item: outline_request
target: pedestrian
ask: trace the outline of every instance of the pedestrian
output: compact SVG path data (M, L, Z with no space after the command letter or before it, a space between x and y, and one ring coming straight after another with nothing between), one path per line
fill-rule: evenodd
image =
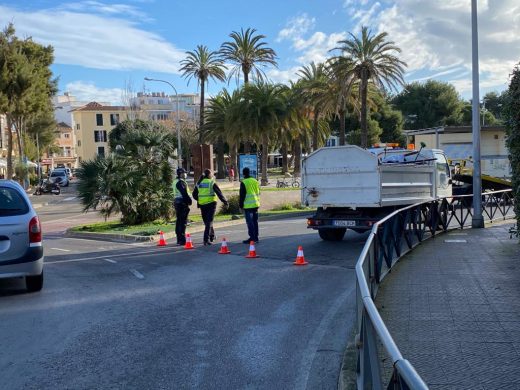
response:
M258 182L255 178L250 177L250 169L246 166L242 171L244 178L240 183L239 202L239 207L243 209L248 229L249 238L242 243L249 243L250 241L259 242L258 214L258 210L260 206L260 190Z
M181 167L176 170L177 177L173 182L172 186L174 201L174 206L176 213L176 227L175 229L176 233L177 245L186 245L186 239L185 235L188 217L190 210L189 206L193 203L188 193L188 186L186 182L187 172Z
M229 181L232 182L234 181L234 169L233 165L230 165L229 172Z
M213 178L210 169L205 169L203 174L195 186L192 195L194 199L198 201L198 206L201 210L201 215L205 226L203 238L204 245L211 245L216 238L213 226L214 214L215 216L217 201L217 196L225 206L228 206L228 202Z

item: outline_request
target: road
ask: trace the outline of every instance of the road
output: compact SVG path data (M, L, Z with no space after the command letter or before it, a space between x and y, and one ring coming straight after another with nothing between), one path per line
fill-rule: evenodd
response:
M239 243L244 237L244 225L222 228L216 233L229 239L232 255L217 255L218 246L202 247L200 234L193 235L196 248L190 251L176 246L159 247L149 244L114 243L65 238L61 236L62 223L53 219L51 207L40 211L43 222L51 231L45 238L45 284L42 293L25 294L21 280L0 281L0 364L2 388L21 389L154 388L241 389L246 388L329 389L336 388L342 356L355 321L355 280L354 265L367 236L348 232L343 242L322 242L316 232L307 230L302 218L260 223L261 241L257 246L260 259L244 259L249 246ZM298 245L303 245L308 267L292 266ZM75 221L74 201L68 205L65 201L55 206Z

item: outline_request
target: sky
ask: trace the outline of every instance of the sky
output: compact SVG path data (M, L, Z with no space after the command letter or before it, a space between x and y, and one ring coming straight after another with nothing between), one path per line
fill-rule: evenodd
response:
M81 101L99 101L121 104L127 91L134 93L143 91L172 93L172 88L164 83L144 82L144 77L166 80L173 84L179 93L197 93L198 86L195 80L187 81L179 72L180 62L199 45L205 45L211 50L218 50L223 42L227 41L231 32L251 27L266 36L265 41L278 55L278 68L266 68L267 75L272 82L286 82L297 79L298 70L312 61L320 62L334 54L339 41L358 34L362 25L368 26L374 33L386 31L389 39L402 49L400 56L407 64L405 80L409 82L433 79L452 83L463 98L471 98L471 0L284 0L265 0L257 2L233 0L200 0L196 1L154 0L98 1L18 0L0 1L0 24L2 28L12 21L20 38L32 37L34 41L55 47L55 62L51 69L59 79L59 94L69 92ZM520 59L520 0L478 0L480 73L480 96L490 91L501 91L507 88L510 73ZM237 88L233 78L229 83L210 82L207 88L209 95L215 95L224 87L231 89Z

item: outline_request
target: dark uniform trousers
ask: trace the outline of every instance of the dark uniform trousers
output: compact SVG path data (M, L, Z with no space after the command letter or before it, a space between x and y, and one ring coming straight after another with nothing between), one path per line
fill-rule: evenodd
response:
M174 206L176 213L176 228L175 228L177 239L177 243L183 245L186 243L185 230L186 232L187 221L190 210L189 206L182 202L174 202Z
M202 217L205 227L203 240L204 242L213 241L215 238L215 234L213 226L213 222L217 204L216 201L205 205L200 205L201 213Z

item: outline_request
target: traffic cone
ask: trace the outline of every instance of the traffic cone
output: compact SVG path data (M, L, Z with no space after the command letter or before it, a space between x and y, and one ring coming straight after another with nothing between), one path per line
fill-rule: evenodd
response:
M219 250L218 254L230 254L231 252L228 247L227 245L227 241L226 241L225 237L223 237L220 250Z
M185 249L194 249L194 248L191 237L189 233L186 233L186 242L184 248Z
M302 246L299 246L298 249L297 256L295 261L293 264L299 266L306 265L309 263L305 261L304 257L303 250Z
M167 245L166 241L164 237L163 231L159 231L160 235L160 236L157 246L165 246Z
M249 251L248 255L244 256L247 258L258 258L259 256L257 255L254 243L254 241L250 241Z

